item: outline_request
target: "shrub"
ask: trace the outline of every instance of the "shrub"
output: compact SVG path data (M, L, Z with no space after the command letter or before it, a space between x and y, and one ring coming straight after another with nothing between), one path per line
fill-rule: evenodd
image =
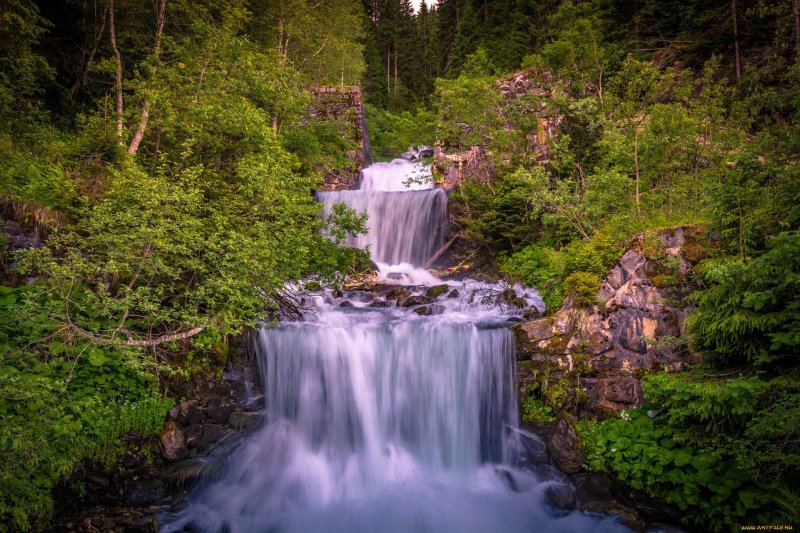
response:
M564 281L564 288L565 292L572 300L575 305L582 306L593 305L597 303L596 293L601 283L599 276L588 272L574 272L567 277Z

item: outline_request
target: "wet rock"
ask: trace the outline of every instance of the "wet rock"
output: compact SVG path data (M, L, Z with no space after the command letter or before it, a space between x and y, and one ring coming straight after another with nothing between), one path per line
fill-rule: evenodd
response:
M261 424L263 418L261 414L256 412L236 411L231 414L228 423L229 425L234 428L246 431L251 432L258 428Z
M495 474L507 485L509 489L515 492L519 492L519 488L515 479L513 475L509 470L502 468L495 468Z
M458 290L457 289L454 289L448 294L448 298L458 298L460 294Z
M417 154L418 158L422 159L432 157L434 156L434 149L426 145L422 145L417 148Z
M402 298L406 298L410 296L410 293L406 290L402 288L396 288L396 287L386 292L386 300L397 300Z
M122 466L127 469L133 469L137 468L141 466L145 463L146 459L145 455L139 450L130 449L125 451L121 460Z
M355 307L353 303L349 301L346 300L342 302L339 305L340 308L350 308Z
M373 302L369 304L369 307L374 308L386 308L391 307L391 303L387 301L383 300L379 300Z
M449 286L446 284L440 284L442 285L437 285L429 288L426 294L427 298L437 298L445 293L449 290Z
M163 457L169 461L176 461L186 457L188 450L183 432L174 420L167 420L159 435L159 444Z
M563 472L569 474L573 474L581 471L585 459L583 455L579 450L581 441L576 429L574 419L569 414L562 412L548 436L548 450L556 466Z
M417 295L411 295L404 297L402 296L398 298L396 303L398 307L410 307L420 305L426 305L431 302L429 299L423 296Z
M519 434L519 441L522 449L517 459L519 465L530 468L536 465L541 465L549 462L549 454L547 448L547 444L544 439L534 434L528 434L527 432Z
M197 415L198 402L195 400L189 400L171 408L168 413L170 418L182 425L186 425L195 421L197 421L198 416Z
M199 424L191 424L183 430L187 445L192 448L198 440L202 437L203 426Z
M215 424L226 424L230 415L236 408L234 404L218 405L213 405L213 404L207 408L206 413L208 420L209 421Z
M305 290L311 292L319 292L323 290L323 289L320 283L316 281L308 281L305 286Z
M230 430L221 425L213 424L206 424L203 428L202 440L207 444L215 444L231 434Z
M148 505L156 503L163 499L165 495L165 489L164 484L160 478L135 480L127 484L125 494L125 504L137 506Z
M554 482L547 487L545 491L545 495L552 505L559 509L570 510L575 510L577 503L577 498L575 488L569 484Z
M528 309L524 311L523 316L524 319L529 320L536 318L542 315L542 313L537 307L532 305Z
M423 316L427 316L431 314L431 308L428 306L422 306L414 309L414 312L419 315Z

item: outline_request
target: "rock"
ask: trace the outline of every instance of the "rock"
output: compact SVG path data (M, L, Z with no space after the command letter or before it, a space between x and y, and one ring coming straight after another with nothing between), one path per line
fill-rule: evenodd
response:
M226 424L230 415L237 407L231 403L226 405L213 405L208 407L206 411L207 417L210 422L217 424Z
M192 448L198 440L202 437L203 426L199 424L191 424L183 430L187 445Z
M556 482L548 485L545 491L545 495L552 505L559 509L570 510L575 510L577 503L577 498L575 488L568 484Z
M145 455L139 450L129 449L125 451L121 460L122 466L127 469L133 469L141 467L145 463L146 459Z
M198 412L197 414L198 402L195 400L189 400L171 408L168 413L170 418L182 425L186 425L198 420Z
M167 420L159 435L159 444L164 458L169 461L176 461L182 459L187 456L188 450L184 435L177 423L173 420Z
M161 479L156 478L152 479L148 479L134 480L127 484L125 494L125 505L141 506L154 504L162 500L165 495L165 489L164 484Z
M320 283L316 281L308 281L305 286L305 290L311 292L319 292L323 290L323 289Z
M210 444L215 444L231 434L230 430L221 425L213 424L208 424L203 427L203 433L202 438L205 443Z
M231 427L251 432L258 428L261 424L263 417L261 413L240 411L236 411L231 414L228 422Z
M448 298L458 298L460 294L458 290L457 289L454 289L448 294Z
M630 405L637 404L641 396L640 392L641 386L638 380L632 376L620 376L620 377L608 380L605 385L605 398L610 401Z
M437 298L445 293L449 290L449 286L446 284L440 284L442 285L437 285L429 288L426 294L426 297L431 298Z
M346 300L342 302L339 305L340 308L350 308L355 307L353 303L349 301Z
M434 156L434 149L426 145L422 145L417 148L417 157L420 159L428 158Z
M386 308L391 307L391 303L387 301L383 300L379 300L373 302L369 304L369 307L374 308Z
M426 316L431 314L431 308L428 306L422 306L414 309L415 313L422 316Z
M429 299L423 296L416 295L402 296L397 299L397 307L410 307L420 305L425 305L431 302Z
M580 472L585 459L583 455L579 450L581 441L576 429L574 420L571 415L562 412L548 436L548 449L556 466L563 472L568 474L572 474Z

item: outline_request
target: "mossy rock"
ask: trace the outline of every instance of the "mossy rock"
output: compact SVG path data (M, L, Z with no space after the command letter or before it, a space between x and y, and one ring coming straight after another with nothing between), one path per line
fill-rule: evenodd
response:
M437 298L442 295L449 291L449 286L446 284L440 284L442 285L437 285L429 288L426 294L427 298Z

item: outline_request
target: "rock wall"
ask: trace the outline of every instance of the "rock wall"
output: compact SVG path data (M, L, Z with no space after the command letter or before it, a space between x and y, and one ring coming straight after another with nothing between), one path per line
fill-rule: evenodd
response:
M579 308L567 301L563 307L549 316L519 324L514 328L517 341L520 394L524 398L531 394L546 395L549 387L560 386L564 405L550 405L556 410L562 409L582 416L605 417L624 409L640 406L642 402L641 376L648 370L675 371L698 360L698 355L690 351L683 339L687 311L680 303L690 289L690 264L697 259L698 239L703 239L701 229L681 229L660 234L657 250L649 250L643 238L627 251L606 277L597 293L597 304Z
M330 191L350 190L358 187L360 170L371 163L371 155L361 89L357 86L319 86L310 88L314 97L309 112L310 116L320 120L338 123L340 127L340 134L353 141L358 148L349 151L347 155L351 165L339 172L327 172L324 178L324 189Z

